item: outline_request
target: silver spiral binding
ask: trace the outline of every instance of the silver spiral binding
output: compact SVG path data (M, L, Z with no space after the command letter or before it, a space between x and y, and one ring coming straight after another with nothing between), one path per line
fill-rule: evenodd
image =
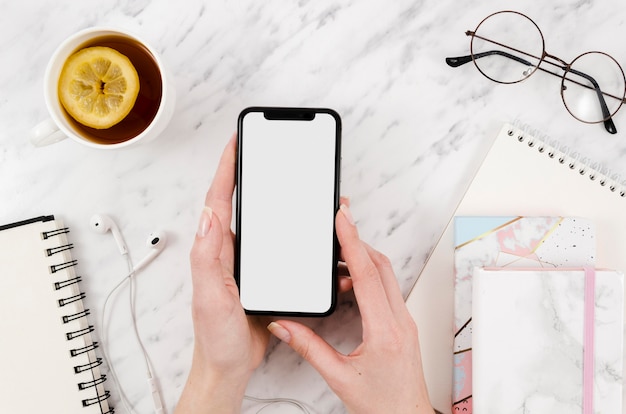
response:
M103 414L114 414L114 408L106 408L107 404L102 405L110 396L110 392L99 387L106 381L106 376L98 374L94 370L104 362L101 358L93 359L90 355L88 363L74 366L74 370L76 374L87 371L91 371L93 380L84 382L78 382L78 390L97 389L95 397L82 399L83 407L99 404ZM75 277L72 271L69 278L53 282L53 286L56 291L64 292L67 287L70 294L58 299L58 306L63 307L75 302L82 302L86 295L77 288L82 279L79 275ZM48 248L45 252L47 256L53 256L58 254L63 262L49 267L51 274L55 274L64 270L70 270L77 265L77 260L69 259L69 255L63 253L74 248L73 244L65 242L57 247ZM90 313L88 309L84 309L79 304L78 308L68 307L74 310L62 317L62 322L66 324L87 317ZM84 346L70 350L70 356L75 357L92 352L99 346L97 342L88 341ZM66 332L66 339L70 341L94 331L92 324L77 330ZM69 228L65 227L53 231L43 232L41 236L44 240L69 233Z
M527 144L529 148L535 148L539 153L544 154L569 169L573 172L585 177L601 186L606 187L608 191L614 192L621 197L626 197L626 186L624 182L620 182L621 178L619 174L613 174L588 158L583 158L580 154L571 151L567 146L561 145L558 141L549 139L546 135L517 120L513 123L514 129L508 130L508 135L515 138L518 142Z

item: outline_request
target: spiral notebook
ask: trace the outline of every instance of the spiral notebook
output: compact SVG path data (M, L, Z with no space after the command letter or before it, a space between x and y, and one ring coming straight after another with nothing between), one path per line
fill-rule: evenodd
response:
M626 245L626 198L622 187L599 171L560 150L556 144L539 139L525 129L505 124L497 135L491 147L456 209L454 216L565 216L587 218L595 224L597 247L596 266L626 272L626 255L623 250ZM425 375L431 392L431 399L436 408L447 413L452 412L451 403L460 403L452 400L453 310L454 270L454 223L451 217L446 229L428 258L415 286L407 297L407 305L420 324L421 336L429 336L429 341L425 341L422 350L429 359L424 364ZM426 316L421 303L425 301L436 304ZM439 323L428 322L434 313ZM471 407L464 407L466 413L472 414Z
M52 216L44 216L0 227L0 328L0 411L15 414L49 413L68 414L105 414L114 412L108 406L109 392L104 390L105 376L98 371L103 360L96 356L95 350L98 345L90 338L94 328L87 322L89 311L83 307L84 294L78 289L81 278L75 271L77 261L72 258L71 251L74 246L67 239L68 228Z

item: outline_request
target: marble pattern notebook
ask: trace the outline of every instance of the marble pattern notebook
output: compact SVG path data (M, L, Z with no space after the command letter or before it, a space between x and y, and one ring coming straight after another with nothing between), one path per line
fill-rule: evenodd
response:
M473 389L472 379L473 351L472 341L475 322L472 313L472 289L474 268L479 267L499 266L504 268L521 267L552 268L567 266L594 265L596 248L594 226L590 220L572 217L501 217L463 216L455 217L454 226L455 250L454 254L455 276L455 287L453 377L453 404L455 411L470 414L474 412L472 403Z
M569 414L593 413L598 414L622 414L623 314L623 273L611 270L596 270L594 276L595 296L592 319L595 332L589 336L595 340L584 345L585 315L585 271L581 269L485 269L477 268L473 275L473 407L475 412L483 414L546 414L550 413ZM583 361L583 352L586 346L592 347L589 379L585 385L583 370L587 361ZM583 409L584 398L593 405ZM584 387L589 387L588 392L583 394Z

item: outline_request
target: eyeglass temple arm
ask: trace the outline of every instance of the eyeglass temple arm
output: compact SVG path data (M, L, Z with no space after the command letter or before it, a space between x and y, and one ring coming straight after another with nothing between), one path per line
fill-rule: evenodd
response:
M519 57L501 50L494 50L490 51L478 53L474 55L474 59L476 59L488 56L498 55L503 56L516 61L525 65L532 65L531 63ZM468 55L466 56L454 57L450 57L446 58L446 62L449 66L454 67L458 67L463 65L472 61L472 55Z
M452 67L458 67L470 62L474 59L478 59L484 57L498 55L511 59L528 66L534 66L532 63L520 57L501 50L493 50L491 51L483 52L472 55L469 55L457 57L450 57L446 58L446 63ZM577 71L570 68L569 72L573 73L586 79L591 83L598 97L604 119L604 124L605 128L609 133L614 134L618 132L612 119L601 90L596 80L592 77L582 72ZM537 68L552 75L559 76L554 73L539 67Z
M598 83L593 77L584 73L570 68L569 71L571 73L580 76L588 81L592 84L595 91L599 100L604 119L605 119L604 124L605 128L609 133L614 134L618 132L612 118L602 92Z

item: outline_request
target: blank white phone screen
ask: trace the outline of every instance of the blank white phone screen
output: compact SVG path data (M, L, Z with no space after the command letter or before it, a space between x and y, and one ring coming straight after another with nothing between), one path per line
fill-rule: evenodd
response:
M246 114L241 122L240 193L240 268L239 276L240 298L243 307L249 311L312 313L324 313L330 309L333 299L333 261L336 163L336 140L337 122L331 114L317 112L313 120L267 120L262 112L251 112Z

